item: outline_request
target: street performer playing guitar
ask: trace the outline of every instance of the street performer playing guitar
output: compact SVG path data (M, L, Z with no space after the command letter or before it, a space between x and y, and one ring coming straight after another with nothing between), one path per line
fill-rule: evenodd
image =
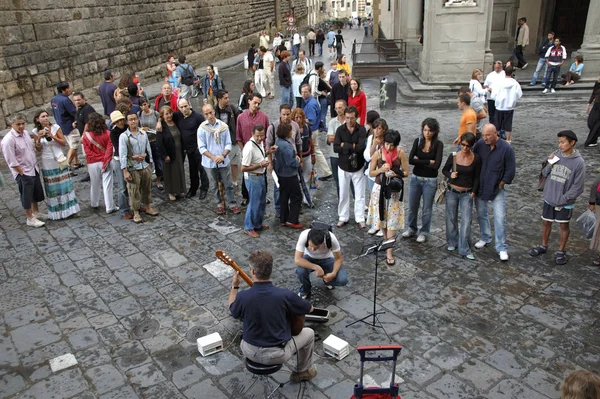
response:
M314 345L314 330L304 327L298 335L292 336L290 322L292 316L309 314L313 309L311 303L299 297L293 291L275 287L270 280L273 264L272 254L264 250L259 250L251 253L249 257L251 279L253 283L252 287L238 293L241 281L240 274L236 271L232 279L232 285L228 301L229 310L234 318L243 320L243 334L241 344L241 349L245 357L255 362L266 365L282 364L287 361L297 352L297 365L291 368L290 380L294 382L309 381L318 373L312 365L312 360Z

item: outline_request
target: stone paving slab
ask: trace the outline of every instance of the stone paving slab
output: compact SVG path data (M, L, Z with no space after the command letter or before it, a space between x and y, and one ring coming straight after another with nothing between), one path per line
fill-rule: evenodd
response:
M79 218L49 222L40 230L25 226L15 184L10 178L0 193L0 369L0 397L13 398L219 398L244 397L242 393L252 380L239 347L241 323L231 317L226 306L232 269L216 260L213 252L222 248L248 272L247 255L256 248L266 248L274 254L273 280L278 286L298 290L292 255L299 232L280 228L272 204L267 206L265 222L272 226L255 241L242 233L243 215L216 215L212 202L193 199L170 202L162 191L153 190L153 199L161 215L140 226L89 207L89 184L73 178L82 209ZM585 109L576 103L556 107L556 103L517 105L513 143L517 158L517 177L507 189L509 262L500 262L492 245L474 252L476 261L467 261L445 251L445 207L434 206L429 241L399 240L394 250L396 266L379 265L376 309L385 330L362 323L347 325L373 312L374 258L353 260L364 244L374 240L353 223L336 230L351 283L330 292L314 281L313 304L331 310L328 324L309 324L316 332L315 363L320 374L308 384L287 384L280 389L280 398L349 398L359 375L358 345L398 343L403 346L396 373L403 399L478 398L557 398L561 380L576 368L600 370L600 269L589 264L593 256L580 230L573 224L568 245L569 263L558 268L550 255L533 258L526 251L540 241L542 195L535 190L540 161L556 148L555 132L568 127L576 132L582 142L587 133ZM442 127L441 137L447 155L458 127L459 110L398 107L380 112L392 128L400 130L404 151L408 151L425 117L436 117ZM316 219L334 224L337 219L337 200L334 182L322 182L314 193L316 209L304 209L300 219L305 225ZM576 202L574 218L586 209L588 189L600 164L596 149L580 149L587 165L586 192ZM194 338L217 331L223 337L224 351L204 359L198 353ZM350 354L340 362L323 354L322 341L332 333L350 343ZM365 381L386 385L390 377L389 365L365 364ZM221 71L233 99L246 78L242 69ZM53 374L48 360L72 352L79 364ZM379 83L375 80L362 81L369 109L377 109ZM279 100L264 100L262 109L273 119L278 113ZM274 376L283 383L289 378L288 366ZM247 397L262 397L262 387L255 385ZM559 239L555 228L549 242L554 252ZM320 145L327 158L332 152L321 137ZM479 239L479 227L473 218L473 240ZM560 123L548 127L549 113ZM0 171L8 177L6 165L0 160ZM350 40L361 32L344 31ZM191 103L198 111L200 104L196 98ZM272 200L272 182L268 194Z

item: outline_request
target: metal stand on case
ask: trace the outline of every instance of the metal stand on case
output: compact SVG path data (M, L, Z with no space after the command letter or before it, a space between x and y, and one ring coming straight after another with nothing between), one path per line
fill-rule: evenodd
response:
M396 238L390 238L392 239L384 240L375 244L368 245L363 247L361 255L357 258L365 257L375 252L375 278L374 282L373 305L373 313L366 316L347 325L346 328L359 322L363 322L373 327L383 328L382 329L388 338L390 338L383 326L377 315L387 313L383 311L377 312L376 309L377 287L378 263L379 253L391 248L393 248L396 242ZM366 320L372 317L372 321L370 322Z

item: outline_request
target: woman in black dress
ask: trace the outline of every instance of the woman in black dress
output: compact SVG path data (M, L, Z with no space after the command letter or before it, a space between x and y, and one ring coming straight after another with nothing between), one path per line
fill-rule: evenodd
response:
M170 106L163 106L160 111L162 131L157 134L157 140L159 151L163 160L163 168L164 190L168 193L170 201L175 201L177 196L184 197L186 192L185 174L184 165L184 151L181 133L173 120L173 111Z
M337 53L337 56L338 58L342 56L342 46L345 47L345 43L343 37L341 33L341 30L338 30L336 35L335 36L335 41Z

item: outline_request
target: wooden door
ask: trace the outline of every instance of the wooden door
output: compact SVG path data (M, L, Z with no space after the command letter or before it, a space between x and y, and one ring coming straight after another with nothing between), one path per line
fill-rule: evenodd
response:
M551 29L555 32L556 37L560 37L562 42L569 54L579 48L583 40L590 0L556 0L553 22Z

